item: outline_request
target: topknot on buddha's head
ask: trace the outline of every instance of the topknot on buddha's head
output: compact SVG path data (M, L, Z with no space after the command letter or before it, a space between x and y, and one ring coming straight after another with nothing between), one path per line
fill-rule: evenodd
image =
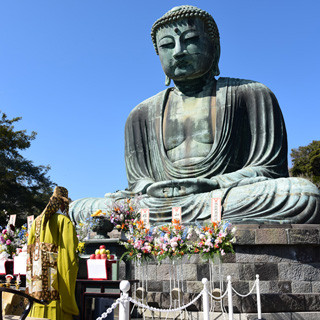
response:
M173 22L184 19L194 18L198 18L202 20L205 24L208 33L210 37L213 41L219 41L219 32L216 24L212 16L207 12L201 9L194 6L187 5L178 6L173 8L167 12L153 24L151 31L151 35L154 46L157 54L159 54L156 39L156 35L158 30L162 27Z

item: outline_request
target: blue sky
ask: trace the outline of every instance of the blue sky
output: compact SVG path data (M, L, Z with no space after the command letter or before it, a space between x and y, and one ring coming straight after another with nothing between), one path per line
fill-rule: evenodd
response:
M88 196L99 196L127 187L124 159L124 124L129 113L138 103L164 89L164 75L150 38L150 30L154 21L174 6L184 4L196 5L212 14L220 30L221 44L220 75L260 81L269 87L278 98L287 126L289 150L319 139L319 82L320 66L319 62L320 2L308 0L302 1L277 0L181 1L164 0L158 1L56 0L0 0L0 109L10 117L23 116L17 128L37 131L38 135L31 148L23 154L36 164L51 165L50 176L53 181L68 188L72 200Z

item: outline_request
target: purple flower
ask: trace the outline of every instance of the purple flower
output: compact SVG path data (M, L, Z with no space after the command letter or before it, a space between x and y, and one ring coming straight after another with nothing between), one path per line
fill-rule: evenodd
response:
M5 242L5 240L3 236L1 234L0 239L0 241L3 245Z
M9 238L6 242L6 245L10 245L11 244L11 240Z

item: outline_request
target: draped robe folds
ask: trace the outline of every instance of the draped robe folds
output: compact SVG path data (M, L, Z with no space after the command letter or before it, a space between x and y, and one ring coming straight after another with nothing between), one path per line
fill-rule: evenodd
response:
M130 195L142 193L141 206L150 209L150 222L155 223L170 222L172 207L182 207L182 219L184 223L199 220L210 220L211 212L211 198L221 197L223 219L227 219L234 223L320 223L320 191L310 182L304 179L288 177L287 156L287 141L285 125L277 100L272 92L265 86L258 82L229 78L218 78L216 85L216 118L214 140L211 150L205 158L196 164L185 166L172 163L167 156L163 141L163 115L172 87L144 101L131 111L126 123L125 134L125 157L128 182L129 186L127 190L106 194L105 198L88 198L77 200L71 204L70 211L75 222L83 219L97 209L104 209L116 199L124 198ZM146 194L147 187L156 182L184 179L188 178L200 183L201 178L218 181L219 188L179 197L165 198L156 198Z
M150 221L155 222L171 221L171 207L182 207L182 222L211 219L211 197L222 197L223 217L235 223L245 222L296 223L319 223L319 190L311 183L301 178L288 178L287 155L287 142L285 126L277 100L272 92L262 84L252 81L228 78L221 78L217 81L216 92L216 127L213 145L208 155L201 162L188 166L174 165L168 158L163 143L163 113L171 88L139 104L129 115L125 131L125 156L129 191L145 194L146 187L155 182L191 178L203 178L217 180L220 189L172 198L154 198L146 195L142 197L142 206L150 208Z

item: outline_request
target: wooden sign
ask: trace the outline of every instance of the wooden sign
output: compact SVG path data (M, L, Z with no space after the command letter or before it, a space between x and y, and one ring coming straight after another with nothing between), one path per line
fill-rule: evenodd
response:
M211 209L211 222L220 222L221 220L221 198L212 198Z
M140 216L140 220L143 221L144 225L145 226L149 226L149 220L150 212L149 208L143 208L142 210L141 208Z
M178 220L181 225L182 221L181 207L172 207L172 221L177 220Z
M15 226L16 218L16 214L14 215L10 215L9 222L9 226L11 223L14 227Z
M28 216L27 219L27 227L28 233L29 233L32 226L32 224L34 220L34 215L30 215L32 216Z

